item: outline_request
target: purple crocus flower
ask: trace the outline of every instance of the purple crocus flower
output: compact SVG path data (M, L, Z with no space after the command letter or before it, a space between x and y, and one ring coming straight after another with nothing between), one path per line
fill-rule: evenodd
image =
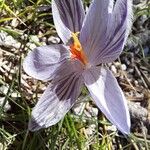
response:
M85 84L91 95L94 101L99 108L112 123L122 132L126 134L130 133L130 118L125 97L115 78L108 68L100 64L109 63L115 60L119 56L123 49L131 26L132 10L132 4L131 0L113 0L93 0L86 15L85 14L81 0L52 0L52 10L54 22L57 32L64 44L53 45L37 47L31 52L28 55L25 59L23 66L26 73L37 79L46 81L51 80L50 84L33 109L32 113L32 117L29 123L29 130L34 131L38 130L41 128L46 128L59 122L71 108L75 102L79 95L82 87Z

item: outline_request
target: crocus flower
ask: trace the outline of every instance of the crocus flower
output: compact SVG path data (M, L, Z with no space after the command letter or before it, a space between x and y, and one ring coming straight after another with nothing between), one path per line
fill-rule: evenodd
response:
M105 115L110 122L114 124L120 131L126 134L130 133L130 119L126 99L121 89L112 73L109 70L103 63L109 63L115 60L119 56L123 49L131 26L131 16L132 18L131 0L113 0L93 0L86 14L85 14L82 2L81 0L52 0L52 12L55 26L58 34L64 44L53 45L37 47L27 55L23 65L25 72L31 76L37 79L46 81L51 80L50 84L33 109L31 119L29 123L29 128L32 132L42 128L46 128L55 124L60 121L71 108L79 96L82 86L85 85L89 91L93 100L99 108Z

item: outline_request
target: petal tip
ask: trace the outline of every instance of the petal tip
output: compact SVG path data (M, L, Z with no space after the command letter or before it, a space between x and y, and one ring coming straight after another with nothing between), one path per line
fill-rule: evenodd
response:
M130 131L131 125L131 124L128 120L126 125L125 123L123 126L118 126L118 129L124 134L128 135L132 132Z
M126 128L125 130L121 131L123 134L129 135L130 133L130 128Z
M32 59L30 58L32 53L30 51L27 56L25 58L22 65L23 67L24 72L30 76L34 76L32 75L34 74L31 68L32 66L33 68L33 61L29 59Z

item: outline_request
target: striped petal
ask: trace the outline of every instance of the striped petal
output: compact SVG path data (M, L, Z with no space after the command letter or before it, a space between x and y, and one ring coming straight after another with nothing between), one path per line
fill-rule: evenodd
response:
M36 105L33 109L32 113L32 117L29 123L29 130L34 131L38 130L42 128L46 128L55 124L60 121L71 108L80 94L80 90L83 84L83 79L79 74L74 72L68 76L61 76L61 77L54 80L44 93Z
M82 26L83 20L85 15L84 12L83 6L81 0L52 0L52 9L53 17L56 29L58 34L64 43L67 43L68 41L71 37L71 32L79 32Z
M66 66L64 64L70 56L69 57L69 53L66 47L62 45L52 45L50 46L43 46L35 48L35 49L28 54L24 61L23 66L25 72L29 75L37 79L42 80L50 80L55 75L56 71L63 67L64 69Z
M113 3L112 0L106 0L108 1L100 0L94 0L90 6L87 14L83 23L83 28L81 29L80 38L81 43L88 56L90 57L90 55L92 56L96 49L100 49L99 44L102 43L103 38L102 38L105 33L107 29L107 26L108 18L111 13L111 8L113 7Z
M114 0L106 0L108 1L100 0L94 0L89 9L89 11L85 19L85 21L83 27L81 31L80 38L82 45L88 56L91 63L91 64L98 65L101 63L106 63L111 62L117 58L120 54L121 53L128 34L129 33L129 29L131 25L132 11L131 7L132 5L131 0L116 0L115 5L113 1Z
M99 108L113 124L117 126L120 131L126 134L129 134L130 130L130 119L129 112L127 107L127 103L124 95L116 80L110 71L103 68L97 67L98 68L93 68L89 70L83 74L84 76L85 83L93 99Z

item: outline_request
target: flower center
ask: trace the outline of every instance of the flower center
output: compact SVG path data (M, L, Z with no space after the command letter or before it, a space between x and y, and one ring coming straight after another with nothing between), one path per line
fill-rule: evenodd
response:
M70 45L71 59L77 59L81 61L85 66L86 64L87 66L88 62L87 56L86 56L84 51L79 40L78 36L79 32L75 32L77 33L72 33L73 44Z

